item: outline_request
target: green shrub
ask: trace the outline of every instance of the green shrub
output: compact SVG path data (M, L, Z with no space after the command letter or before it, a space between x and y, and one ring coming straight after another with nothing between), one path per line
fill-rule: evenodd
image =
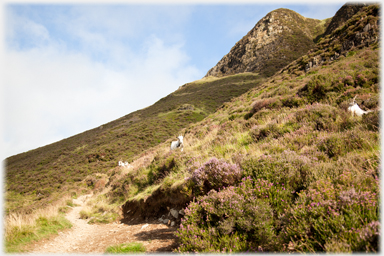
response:
M317 75L312 77L310 81L301 89L299 91L299 95L302 96L306 97L309 101L311 103L315 102L319 102L324 99L326 98L327 93L328 92L331 85L331 81L330 83L329 78L323 75Z

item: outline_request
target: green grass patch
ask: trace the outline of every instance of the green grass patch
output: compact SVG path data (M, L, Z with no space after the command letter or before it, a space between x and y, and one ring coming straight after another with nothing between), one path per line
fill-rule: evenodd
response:
M122 244L118 245L110 246L106 249L106 253L142 253L147 251L142 243L132 242L134 243Z
M58 216L47 218L43 217L39 217L36 221L34 225L29 225L15 226L10 229L7 233L5 239L5 253L16 253L25 251L23 248L30 243L34 241L38 241L42 239L58 233L59 230L67 229L72 227L72 224L65 218L63 214L56 215Z

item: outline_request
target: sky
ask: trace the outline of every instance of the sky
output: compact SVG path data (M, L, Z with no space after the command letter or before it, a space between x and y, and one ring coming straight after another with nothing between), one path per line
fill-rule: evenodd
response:
M18 2L7 1L2 4L2 25L1 102L1 159L49 144L94 128L151 105L172 92L185 83L200 79L262 18L271 11L281 7L293 10L306 17L320 19L331 18L346 1L302 2L271 1L265 2L248 1L242 2L212 2L206 3L190 1L183 4L156 2L145 3L117 1L114 5L106 2L85 2L81 3L40 1L39 4L30 1Z

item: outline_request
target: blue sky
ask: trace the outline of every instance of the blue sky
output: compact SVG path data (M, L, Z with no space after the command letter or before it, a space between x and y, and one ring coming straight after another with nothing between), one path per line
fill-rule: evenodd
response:
M269 12L281 7L293 10L306 17L321 19L332 17L345 2L339 1L309 4L302 2L291 4L287 2L248 2L241 4L222 2L207 4L193 3L177 5L173 3L150 3L144 4L119 2L113 5L89 2L80 4L46 2L41 4L8 2L3 5L3 82L2 91L3 101L2 153L3 158L43 146L96 127L148 106L177 89L181 85L201 78L262 18Z

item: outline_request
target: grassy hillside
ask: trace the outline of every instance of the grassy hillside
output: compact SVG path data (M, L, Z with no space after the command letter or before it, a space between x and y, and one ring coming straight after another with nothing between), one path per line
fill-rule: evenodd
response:
M161 144L153 148L134 161L132 169L116 168L109 173L107 185L98 196L111 204L127 200L123 207L124 216L127 220L134 218L158 217L167 212L167 208L185 208L185 214L177 234L181 240L178 251L219 252L264 251L295 252L377 252L379 237L379 173L380 151L379 116L379 45L376 40L339 51L339 56L332 60L338 43L344 45L353 40L358 32L368 38L374 37L377 30L378 6L369 6L358 13L344 26L319 42L316 54L312 51L257 87L223 105L220 109L203 120L182 130L185 135L184 151L169 152L167 144ZM354 96L360 107L371 112L361 117L353 116L346 110ZM327 56L327 60L305 72L306 61L317 56ZM97 212L98 205L96 200L90 207L89 216ZM362 31L369 23L371 27L376 27L376 31Z
M379 237L379 165L380 159L379 108L379 80L378 5L372 5L364 8L340 27L324 38L320 38L314 48L267 79L252 73L239 74L220 78L209 77L186 85L152 106L87 132L34 151L9 158L7 164L8 209L12 210L18 207L18 197L24 196L24 209L51 200L57 191L76 186L85 189L92 189L96 194L82 213L82 218L92 218L92 222L106 222L116 220L121 213L126 221L156 217L168 213L169 208L184 209L185 213L177 233L180 243L178 252L237 252L252 251L305 252L377 252ZM351 115L346 111L354 96L360 107L371 112L361 117ZM184 134L184 151L169 151L170 140L179 133ZM130 168L116 166L120 160L133 160ZM45 189L34 191L38 186Z
M161 99L153 105L96 128L52 144L7 158L5 162L6 174L6 207L7 211L21 210L27 212L60 198L62 192L79 188L78 184L89 175L96 173L105 173L110 169L117 166L118 160L130 161L145 150L167 140L175 139L179 130L195 122L200 121L215 110L225 102L259 85L263 78L257 74L249 73L220 79L214 78L206 78L184 85L173 93Z

